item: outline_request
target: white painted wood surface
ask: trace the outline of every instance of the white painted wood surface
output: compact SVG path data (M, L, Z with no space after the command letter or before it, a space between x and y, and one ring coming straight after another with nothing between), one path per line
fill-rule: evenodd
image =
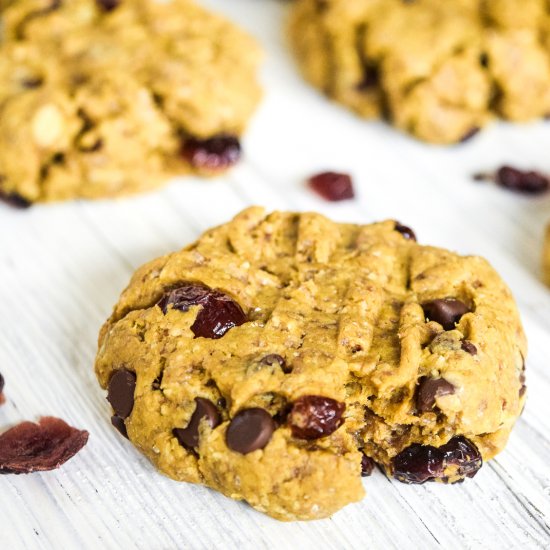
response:
M91 433L88 447L57 472L0 478L0 548L108 549L221 548L225 549L302 548L550 548L550 292L539 283L538 266L543 225L550 216L550 197L528 199L470 181L469 174L507 162L550 171L550 122L518 127L498 124L467 145L450 148L431 147L416 142L379 123L365 123L327 101L305 85L295 71L281 33L285 4L266 0L209 0L205 3L228 13L258 36L268 50L264 78L267 96L246 138L246 159L232 174L215 181L181 180L157 193L121 201L62 204L34 208L25 213L0 208L0 369L6 377L7 404L0 409L0 430L24 419L54 414ZM412 226L422 242L487 256L511 286L519 302L530 343L528 366L529 401L505 452L482 469L476 478L457 486L405 486L376 473L365 481L368 497L326 520L308 523L282 524L200 486L178 484L160 475L110 427L108 406L92 372L98 330L135 268L147 260L185 245L211 225L221 223L252 203L272 208L320 210L336 219L366 222L390 217ZM305 176L321 169L341 169L354 174L359 196L355 201L335 206L318 200L301 184Z

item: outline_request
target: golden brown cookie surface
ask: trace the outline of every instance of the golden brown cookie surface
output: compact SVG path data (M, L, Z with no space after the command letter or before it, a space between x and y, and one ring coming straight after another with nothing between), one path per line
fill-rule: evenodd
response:
M368 225L337 224L317 214L267 213L261 208L250 208L231 221L207 232L184 250L155 260L137 271L102 330L95 370L114 410L113 423L165 474L177 480L203 483L281 520L322 518L363 497L361 470L367 471L370 458L403 482L434 480L453 482L475 474L482 463L502 450L524 403L523 364L526 342L511 292L485 260L417 244L411 230L392 221Z
M159 2L155 0L15 0L0 3L4 31L0 49L0 189L6 195L16 194L29 202L125 195L153 188L171 176L192 171L209 174L224 170L236 162L240 154L239 138L261 96L255 73L260 59L258 47L252 39L224 19L208 12L190 0Z
M398 127L426 141L437 143L453 143L466 139L496 116L521 122L550 114L550 13L548 0L464 0L449 2L437 0L298 0L293 4L289 32L291 42L306 78L328 95L368 118L386 116Z

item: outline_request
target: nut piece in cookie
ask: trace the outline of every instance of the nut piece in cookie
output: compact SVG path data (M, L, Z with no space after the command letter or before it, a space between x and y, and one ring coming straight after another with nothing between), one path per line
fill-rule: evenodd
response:
M370 475L376 465L405 483L419 483L432 480L453 483L474 475L483 463L502 450L525 401L525 339L516 306L508 288L485 260L419 244L412 230L391 220L368 225L338 224L316 213L265 212L262 208L249 208L227 223L206 232L193 245L148 263L137 271L101 331L95 370L113 408L113 424L165 474L176 480L204 484L280 520L303 520L327 517L364 496L362 477Z

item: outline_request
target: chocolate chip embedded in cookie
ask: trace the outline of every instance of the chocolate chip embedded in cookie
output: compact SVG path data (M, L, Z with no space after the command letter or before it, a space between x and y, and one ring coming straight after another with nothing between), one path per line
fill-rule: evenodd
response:
M85 198L111 197L153 189L173 176L194 173L207 176L219 174L238 162L241 155L240 138L261 96L256 76L260 56L258 47L253 39L224 19L196 5L193 0L133 0L72 0L68 2L4 2L0 8L4 38L0 46L0 198L16 206L25 206L33 202Z
M394 125L425 141L446 144L468 141L493 119L499 117L515 121L543 118L550 110L550 68L548 53L550 14L546 0L509 0L445 2L438 0L421 0L410 2L399 0L296 0L293 4L288 30L292 47L305 77L327 95L367 118L385 117ZM528 14L517 18L518 13Z
M192 449L198 446L199 438L199 429L201 421L206 421L211 428L215 428L221 421L220 415L215 405L207 399L195 397L196 407L188 425L184 428L175 428L173 432L180 443L188 449Z
M370 225L337 224L315 213L266 213L262 208L250 208L226 224L205 232L194 244L139 268L101 332L95 370L113 408L113 424L165 474L177 480L204 484L282 520L324 518L363 496L362 476L369 476L376 464L401 481L413 483L435 480L452 483L473 475L483 463L501 451L525 401L524 374L525 339L516 307L508 288L485 260L418 244L411 229L390 220Z
M427 320L432 320L442 325L445 330L453 330L464 314L465 314L469 311L467 306L460 300L453 298L446 298L442 299L436 299L422 304Z

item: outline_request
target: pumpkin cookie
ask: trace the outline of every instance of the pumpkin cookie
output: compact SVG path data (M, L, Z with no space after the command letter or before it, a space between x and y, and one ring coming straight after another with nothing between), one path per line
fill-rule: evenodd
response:
M524 371L525 340L515 303L508 288L484 259L417 244L412 229L392 221L365 225L339 224L313 213L267 213L261 208L250 208L226 224L206 232L192 245L139 268L101 331L95 370L113 408L112 423L165 474L177 480L205 484L232 498L245 500L258 510L282 520L323 518L365 495L360 476L369 474L375 463L400 480L411 484L434 480L452 483L474 475L484 462L502 450L525 401Z

